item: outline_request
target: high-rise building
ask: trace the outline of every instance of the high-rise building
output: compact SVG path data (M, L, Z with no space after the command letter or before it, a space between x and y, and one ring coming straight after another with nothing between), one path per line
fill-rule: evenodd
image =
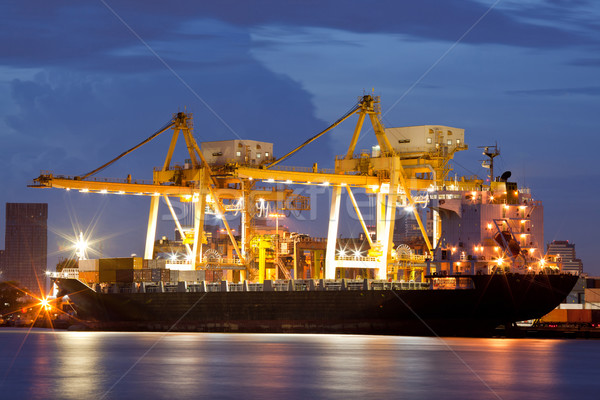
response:
M577 274L581 274L583 271L583 265L581 260L576 258L575 248L575 244L570 243L567 241L558 241L556 240L549 244L548 245L547 250L547 254L552 255L557 255L561 257L562 264L562 268L563 272L568 272Z
M16 281L22 286L38 296L46 287L47 251L47 227L48 207L47 203L6 203L5 253L3 257L3 266L1 279L5 281Z
M0 250L0 280L2 280L2 276L1 275L4 270L5 250Z

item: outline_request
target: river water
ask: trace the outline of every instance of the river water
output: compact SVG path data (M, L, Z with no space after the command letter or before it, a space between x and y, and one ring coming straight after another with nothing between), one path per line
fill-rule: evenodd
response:
M600 399L600 341L581 340L485 339L373 336L258 334L72 332L37 329L0 329L0 398L13 399L170 399L193 398L238 399L542 399Z

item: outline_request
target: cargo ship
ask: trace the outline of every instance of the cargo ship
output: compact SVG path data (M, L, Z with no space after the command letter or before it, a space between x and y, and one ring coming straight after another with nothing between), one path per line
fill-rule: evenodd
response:
M55 279L63 295L68 295L88 327L102 330L236 332L380 334L458 336L492 336L499 325L509 326L516 321L537 318L549 312L564 299L577 280L576 276L561 274L492 274L488 275L462 275L442 277L429 277L431 284L402 282L352 281L266 281L262 284L232 284L225 281L216 284L176 285L171 288L160 285L154 288L145 287L138 292L120 293L97 293L77 279ZM443 280L443 288L434 288L439 280Z
M222 331L227 332L305 332L443 335L487 335L500 325L509 326L517 321L538 318L555 308L568 294L578 278L561 272L560 260L546 255L543 248L543 205L527 190L510 181L510 172L494 174L494 158L501 154L496 146L482 146L489 174L485 178L452 176L449 162L457 151L467 150L463 129L438 125L384 128L380 120L379 99L366 94L338 121L280 158L273 157L273 143L243 140L196 143L192 133L191 114L178 113L154 135L97 169L81 176L66 176L43 172L30 187L51 187L95 193L150 196L150 211L144 257L90 260L80 251L76 268L66 268L52 275L61 296L68 296L81 318L97 329ZM171 128L174 132L163 167L154 169L153 180L92 178L94 174ZM335 169L282 166L278 164L356 113L358 118L347 153L335 158ZM279 219L310 210L310 197L297 194L296 187L318 186L331 192L331 205L326 238L317 239L279 227ZM342 240L338 233L343 198L363 229L360 239ZM176 225L176 239L156 239L159 200L163 198ZM369 118L378 143L367 150L355 151L363 124ZM190 158L182 165L170 165L179 134L184 136ZM184 226L178 219L170 197L189 207L194 225ZM364 216L353 191L372 199L371 220ZM220 223L214 228L205 224L205 217L211 213ZM240 221L237 232L229 226L232 220ZM275 229L265 221L275 218Z

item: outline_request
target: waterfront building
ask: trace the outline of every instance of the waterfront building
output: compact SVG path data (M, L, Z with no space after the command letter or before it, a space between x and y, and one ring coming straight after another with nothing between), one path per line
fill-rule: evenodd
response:
M45 272L47 268L47 227L48 207L47 203L6 203L5 251L4 251L1 280L6 281L17 281L22 287L27 289L38 296L46 285L46 279Z
M576 258L575 245L574 243L570 243L567 241L554 240L554 241L547 245L547 254L550 255L560 256L562 263L562 271L580 275L579 274L583 273L583 264L581 259Z

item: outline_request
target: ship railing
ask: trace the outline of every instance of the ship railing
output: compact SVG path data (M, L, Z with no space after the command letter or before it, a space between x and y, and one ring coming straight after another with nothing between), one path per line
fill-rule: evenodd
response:
M206 291L209 292L220 292L222 287L221 283L207 283L206 286Z
M422 290L430 288L430 282L421 282L411 281L407 282L401 281L392 281L392 282L380 280L370 281L370 289L373 290Z
M263 284L261 283L249 283L248 286L248 291L263 291Z
M164 291L167 292L176 292L178 291L178 287L177 285L173 285L169 284L170 285L164 285Z
M335 256L335 260L338 261L354 261L371 262L375 262L379 260L378 257L364 256Z
M294 290L297 291L310 291L312 287L312 290L315 290L315 285L314 280L294 280Z
M244 284L242 283L229 283L228 286L228 291L233 292L243 292L244 290Z
M252 292L275 291L279 292L298 291L348 291L371 290L425 290L431 287L429 282L372 280L368 279L348 280L350 279L333 280L317 279L291 280L266 280L262 283L238 282L230 282L226 281L189 283L181 286L181 282L147 282L139 288L134 291L131 286L124 286L120 283L102 287L102 293L127 293L140 292L153 293L180 292L184 291L191 292ZM439 279L435 281L434 288L438 289L447 288L441 282L448 283ZM460 281L458 286L453 279L452 286L458 288L468 287L467 282Z
M350 280L345 282L347 291L348 290L364 290L368 289L368 282L367 280L367 285L365 285L365 280Z

